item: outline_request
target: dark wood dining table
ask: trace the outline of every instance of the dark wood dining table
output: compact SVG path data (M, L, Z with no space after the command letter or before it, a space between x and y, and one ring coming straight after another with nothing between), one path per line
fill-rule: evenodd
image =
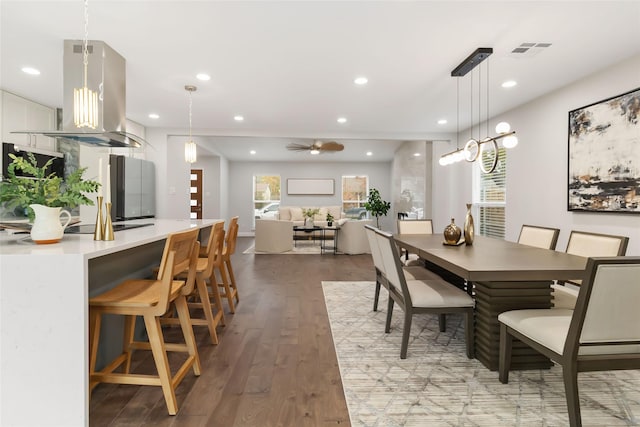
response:
M500 313L514 309L543 308L551 307L551 284L553 280L582 279L585 270L587 258L550 250L537 248L499 239L480 236L476 236L472 245L449 246L444 244L443 236L439 234L423 235L399 234L393 236L399 246L418 255L427 261L427 265L434 265L466 281L468 290L475 298L475 347L476 358L492 371L498 370L500 326L497 317ZM513 348L512 369L534 369L549 368L552 364L550 360L521 343L516 343Z

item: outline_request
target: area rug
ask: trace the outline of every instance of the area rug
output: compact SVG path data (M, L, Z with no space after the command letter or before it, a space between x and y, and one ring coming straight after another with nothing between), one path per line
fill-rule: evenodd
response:
M280 255L284 254L288 255L293 254L299 255L320 254L321 250L319 244L315 243L307 242L296 242L296 244L293 249L293 250L280 253L261 252L255 250L255 246L252 246L243 252L243 254L257 254Z
M569 426L561 368L556 365L549 370L511 371L509 384L500 384L497 372L491 372L475 359L466 358L462 316L448 315L446 333L439 332L437 315L414 315L407 359L401 360L399 356L401 341L403 312L396 307L390 334L384 334L387 295L382 289L378 313L373 311L374 282L326 282L322 284L352 426L404 426ZM583 426L617 426L640 425L640 371L617 371L579 374L579 384Z

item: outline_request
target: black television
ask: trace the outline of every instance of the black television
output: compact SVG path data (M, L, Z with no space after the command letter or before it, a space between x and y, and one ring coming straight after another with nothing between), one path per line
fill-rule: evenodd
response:
M49 168L46 169L47 174L55 173L58 176L64 178L64 170L65 164L63 155L58 156L54 155L46 154L39 152L33 152L37 162L38 167L42 167L45 163L51 159L53 159L53 161ZM13 143L2 143L2 157L3 161L2 174L5 178L7 175L8 166L12 161L8 154L13 154L18 157L27 158L29 152L27 147L24 149L18 148L17 150ZM24 175L21 170L15 170L16 176L24 176L31 177L28 175Z

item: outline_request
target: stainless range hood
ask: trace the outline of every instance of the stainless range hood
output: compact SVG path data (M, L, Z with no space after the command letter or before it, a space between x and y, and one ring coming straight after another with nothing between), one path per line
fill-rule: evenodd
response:
M104 42L89 40L88 45L89 52L87 84L90 89L99 91L98 108L99 116L97 129L83 128L77 128L74 123L73 110L73 89L83 87L83 69L82 40L64 40L63 79L64 77L63 92L64 96L63 103L62 130L50 131L21 131L17 133L40 134L51 137L71 139L89 145L111 147L126 147L137 148L142 146L145 142L142 138L126 132L126 84L125 80L126 72L126 63L124 58Z

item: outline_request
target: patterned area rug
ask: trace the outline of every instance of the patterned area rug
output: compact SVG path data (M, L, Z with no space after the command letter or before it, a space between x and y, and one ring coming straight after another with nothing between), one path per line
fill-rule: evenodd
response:
M288 254L286 255L295 254L300 254L304 255L313 254L321 254L319 243L315 243L309 242L297 241L293 249L293 250L280 253L272 253L255 251L255 246L252 246L243 252L243 254L258 254L279 255Z
M509 384L500 384L497 372L488 371L479 361L466 359L462 316L447 316L447 332L439 332L437 315L414 315L407 359L401 360L399 356L401 341L403 311L395 308L390 335L384 333L387 299L387 292L382 289L378 313L373 311L374 282L322 282L352 426L430 426L569 426L561 368L556 365L549 370L511 371ZM617 426L640 425L640 371L635 371L579 373L579 385L583 426Z

